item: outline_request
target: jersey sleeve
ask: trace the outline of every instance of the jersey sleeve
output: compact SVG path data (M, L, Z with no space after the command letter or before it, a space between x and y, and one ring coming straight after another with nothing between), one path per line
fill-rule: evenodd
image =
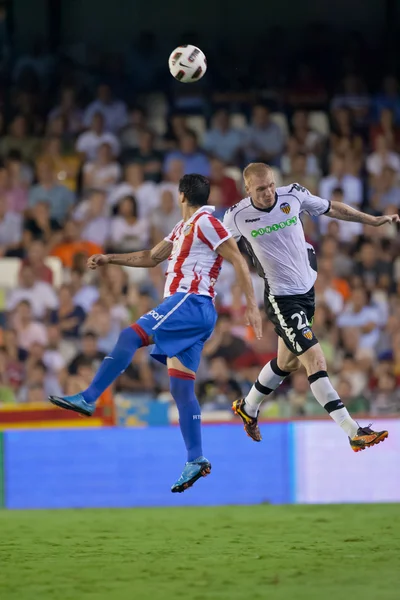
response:
M301 203L301 212L306 212L311 215L318 216L327 213L330 209L331 205L330 201L317 196L313 195L305 188L297 184L294 184L294 188L298 191L300 191L298 197Z
M225 214L223 220L223 224L227 230L231 233L234 239L238 242L242 236L237 227L234 220L234 214L232 211L232 209L228 209Z
M165 241L173 243L176 237L177 232L182 222L181 220L180 222L176 224L172 231L171 230L170 234L165 237L164 240Z
M200 239L214 251L225 241L233 236L230 232L218 219L211 215L205 215L198 220L197 227L198 238Z

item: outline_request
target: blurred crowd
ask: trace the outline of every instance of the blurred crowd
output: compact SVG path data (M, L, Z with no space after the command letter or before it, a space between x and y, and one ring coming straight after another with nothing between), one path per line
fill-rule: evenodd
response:
M112 349L121 330L158 304L162 297L165 264L151 270L108 266L91 273L84 266L92 253L136 251L153 246L166 236L181 217L178 202L178 181L184 173L197 172L211 178L210 204L216 206L216 216L222 218L226 209L244 196L240 171L248 161L265 161L274 167L278 186L297 182L322 197L346 203L374 215L397 213L400 206L400 81L387 74L372 92L362 77L348 73L332 93L307 65L273 103L260 95L231 92L206 99L201 85L172 98L170 94L142 95L132 102L117 94L118 88L105 80L92 87L90 101L82 102L80 83L70 81L58 89L56 99L45 88L52 65L33 57L16 65L10 105L0 113L0 272L5 270L6 259L19 259L17 282L0 287L0 403L43 401L49 394L73 393L87 386L104 356ZM326 354L330 375L341 397L352 413L389 414L400 412L400 258L397 225L388 225L378 229L325 218L303 217L306 239L316 247L320 271L316 286L317 308L313 326ZM263 340L256 340L244 322L244 300L230 264L224 264L216 289L219 317L214 335L206 344L197 380L199 398L205 410L226 410L234 399L247 392L264 364L276 354L277 338L270 323L265 319ZM146 398L164 398L169 386L166 369L149 358L149 349L141 349L117 383L114 391ZM285 382L263 409L265 415L287 417L323 414L311 395L306 375L301 370ZM262 306L264 284L252 270L257 299Z

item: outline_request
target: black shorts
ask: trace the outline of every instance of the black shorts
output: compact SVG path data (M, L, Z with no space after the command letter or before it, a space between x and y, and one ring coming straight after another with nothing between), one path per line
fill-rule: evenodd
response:
M266 288L264 299L266 312L269 319L274 325L276 333L282 338L290 351L297 356L301 355L318 342L311 328L315 310L315 297L314 286L309 291L304 294L281 296L272 296Z

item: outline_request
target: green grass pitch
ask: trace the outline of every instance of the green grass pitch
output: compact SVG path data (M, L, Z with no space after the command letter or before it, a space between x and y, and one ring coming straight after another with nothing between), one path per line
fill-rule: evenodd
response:
M184 597L190 600L324 600L350 598L366 600L400 600L400 504L385 505L283 506L264 505L240 507L53 511L0 511L0 600L163 600Z

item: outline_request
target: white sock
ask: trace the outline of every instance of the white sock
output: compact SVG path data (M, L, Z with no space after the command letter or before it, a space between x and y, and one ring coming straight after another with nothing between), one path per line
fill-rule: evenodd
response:
M348 411L345 407L343 403L339 398L329 379L328 375L326 371L319 371L319 372L309 377L310 387L314 396L321 406L329 413L331 417L344 431L348 437L353 438L356 434L359 426L351 417Z
M275 390L290 373L281 370L277 365L277 359L275 358L265 365L259 375L257 380L249 392L245 400L245 411L249 416L256 417L261 404L271 392Z

